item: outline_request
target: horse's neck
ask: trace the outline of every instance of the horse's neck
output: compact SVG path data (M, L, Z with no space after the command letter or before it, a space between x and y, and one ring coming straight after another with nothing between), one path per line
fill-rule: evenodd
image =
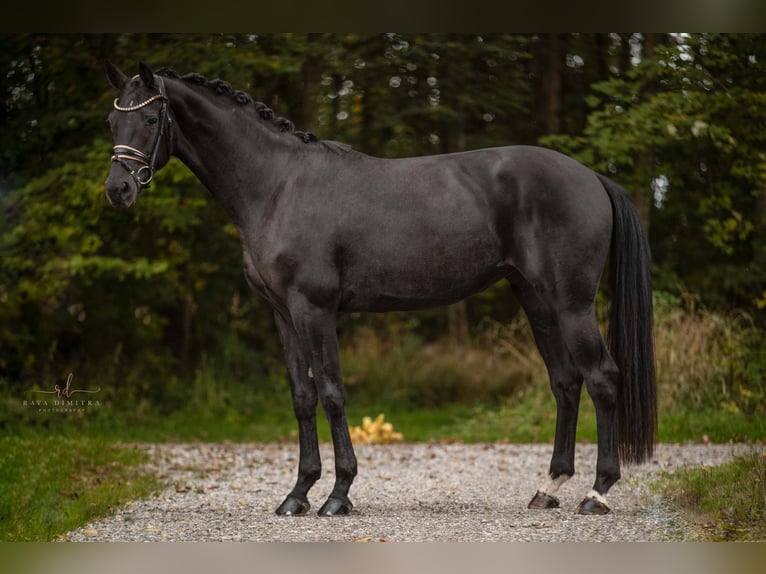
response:
M248 219L258 218L261 211L260 206L270 200L272 192L279 187L279 175L275 169L276 165L284 165L284 157L289 154L289 142L279 142L285 137L271 132L267 126L259 124L260 119L246 117L246 110L225 111L207 101L200 95L191 93L188 100L173 108L177 129L175 154L198 178L213 195L237 227L248 225ZM171 94L171 107L174 101Z

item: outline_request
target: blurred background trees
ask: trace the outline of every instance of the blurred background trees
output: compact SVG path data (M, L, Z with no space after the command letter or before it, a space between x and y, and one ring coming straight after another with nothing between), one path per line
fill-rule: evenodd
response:
M114 95L105 78L103 63L108 58L129 74L138 61L224 79L320 137L347 142L362 152L388 157L442 153L499 145L540 144L562 150L620 183L631 192L651 238L656 289L676 301L725 313L736 309L759 332L766 318L766 36L733 34L546 34L540 35L390 34L319 34L188 35L141 34L0 36L0 264L0 380L10 389L63 380L70 371L85 379L109 381L109 387L173 404L203 368L222 377L257 380L282 367L270 310L249 292L242 275L237 235L202 185L174 159L130 212L110 209L102 191L112 142L106 121ZM428 312L344 318L339 327L346 348L355 349L373 333L412 345L449 341L465 346L486 334L487 316L498 322L514 322L519 312L508 287L503 282L462 304Z

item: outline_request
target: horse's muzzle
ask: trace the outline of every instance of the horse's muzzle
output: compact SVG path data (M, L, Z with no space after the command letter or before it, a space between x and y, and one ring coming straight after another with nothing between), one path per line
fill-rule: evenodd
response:
M105 181L105 193L112 207L119 209L127 209L134 205L136 201L138 193L138 188L132 178L120 177L113 177L110 173L110 177Z

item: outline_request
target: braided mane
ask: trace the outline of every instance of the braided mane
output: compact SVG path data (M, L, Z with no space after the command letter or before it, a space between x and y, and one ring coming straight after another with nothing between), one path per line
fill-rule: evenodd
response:
M321 141L313 133L296 130L293 123L287 118L276 116L272 109L265 104L254 100L247 92L233 89L230 83L220 79L210 80L202 74L192 73L181 76L172 69L165 67L157 71L156 75L172 79L178 79L201 86L206 86L213 90L216 95L230 97L238 104L242 106L252 105L259 118L268 122L277 131L291 134L307 144ZM337 142L320 142L328 144Z

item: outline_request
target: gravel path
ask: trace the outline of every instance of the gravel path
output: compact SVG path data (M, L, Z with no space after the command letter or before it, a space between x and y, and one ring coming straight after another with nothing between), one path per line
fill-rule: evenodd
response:
M66 534L71 541L565 541L667 541L696 539L695 527L665 505L658 494L652 493L646 484L661 471L682 466L716 466L751 448L743 445L659 445L652 463L623 469L623 478L608 494L612 512L607 516L585 517L574 514L574 509L591 487L595 475L596 446L578 443L576 457L577 474L558 493L562 507L554 510L529 510L525 507L544 478L552 450L551 445L479 444L432 444L360 445L356 449L360 471L350 493L356 509L347 517L319 518L312 510L308 516L283 518L273 513L294 483L297 461L297 445L287 444L165 444L137 445L152 455L151 469L169 485L152 499L129 503L113 515ZM321 445L324 475L309 494L313 510L317 510L331 490L334 478L332 446Z

